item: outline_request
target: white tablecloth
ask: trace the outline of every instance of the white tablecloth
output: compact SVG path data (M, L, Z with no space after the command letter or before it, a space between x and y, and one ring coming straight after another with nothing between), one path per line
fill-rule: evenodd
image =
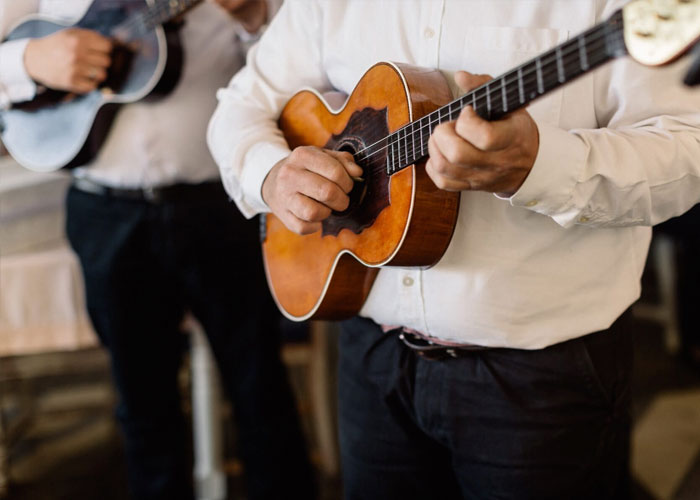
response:
M63 173L41 174L23 169L7 158L0 158L0 357L51 351L69 350L92 346L97 343L85 310L84 287L77 259L63 237L64 200L68 179Z

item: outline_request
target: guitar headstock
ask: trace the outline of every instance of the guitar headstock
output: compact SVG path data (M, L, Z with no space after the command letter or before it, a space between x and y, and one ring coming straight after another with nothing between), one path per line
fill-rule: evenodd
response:
M626 47L630 55L640 63L651 66L656 66L670 63L691 48L700 37L700 0L634 0L623 7L624 31L624 38Z

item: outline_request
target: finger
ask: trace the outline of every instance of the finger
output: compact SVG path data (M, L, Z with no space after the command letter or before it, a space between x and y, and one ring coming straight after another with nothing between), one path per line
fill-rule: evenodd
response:
M97 32L90 30L81 30L80 36L86 51L102 53L106 54L112 52L112 41Z
M456 179L454 175L446 175L447 168L453 168L438 151L433 151L429 159L426 164L426 171L436 186L440 189L448 191L454 191L467 190L471 189L471 184L468 178Z
M341 211L347 209L349 202L349 197L337 184L314 172L306 171L301 171L299 176L296 179L296 191L312 200L321 204L331 210ZM331 212L317 215L314 210L313 214L297 214L301 219L310 221L321 220L327 217Z
M349 193L353 186L353 181L351 177L348 173L345 165L349 160L337 159L342 157L346 153L333 152L313 147L306 147L302 148L297 148L292 154L292 161L307 170L321 176L337 185L343 192Z
M93 66L85 65L81 65L78 70L78 78L91 81L95 83L99 83L105 80L107 76L105 69Z
M429 154L432 156L437 153L443 158L447 164L463 167L470 166L468 167L478 168L490 165L491 161L489 154L471 144L470 139L459 134L456 132L457 122L449 122L436 127L429 141Z
M513 119L509 118L495 121L487 121L480 117L470 106L463 109L455 124L455 133L466 140L479 150L491 152L505 149L512 144L514 137Z
M459 71L455 73L455 81L459 87L466 91L472 90L484 84L493 79L490 75L482 74L472 74L465 71Z
M311 222L305 221L299 218L290 210L285 210L280 217L287 228L296 233L301 235L310 234L321 230L322 226L321 222Z
M81 61L85 64L93 67L102 68L106 69L110 67L111 63L111 59L109 55L99 52L94 52L92 51L87 53L82 57Z
M355 162L353 155L348 152L340 151L327 150L326 152L332 156L342 164L348 174L352 178L358 178L362 177L363 173L363 169L358 165Z
M321 222L331 215L331 209L325 205L301 193L298 193L290 199L287 209L296 217L302 221L307 222Z
M84 77L78 77L70 86L69 91L75 92L79 94L84 94L92 91L96 89L98 82L94 80Z

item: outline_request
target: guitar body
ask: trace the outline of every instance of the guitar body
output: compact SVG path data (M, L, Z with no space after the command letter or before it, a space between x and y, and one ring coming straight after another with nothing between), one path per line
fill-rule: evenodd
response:
M136 51L130 54L127 71L119 77L118 88L103 87L84 95L67 97L64 93L51 93L59 97L55 101L39 106L16 106L0 114L0 125L3 125L2 141L12 156L22 165L35 171L51 171L65 167L69 168L86 164L93 158L108 133L112 120L120 104L135 102L147 96L157 85L164 71L167 57L167 41L162 27L157 27L143 36L133 40ZM32 16L13 29L5 40L42 37L72 26L97 31L109 37L114 27L135 11L143 8L149 3L145 0L125 0L119 3L112 0L95 0L79 22L74 25L68 25L39 16Z
M288 230L277 217L268 213L263 231L263 250L267 277L273 295L282 312L292 320L347 318L357 313L366 299L380 266L396 266L429 267L438 261L448 246L456 222L460 194L439 190L428 177L423 164L419 163L390 176L386 172L386 153L372 158L372 168L364 168L363 181L356 184L348 211L334 214L324 221L322 231L302 237ZM291 99L282 112L279 125L292 149L303 144L354 153L378 141L393 131L450 101L452 95L443 76L439 71L381 62L372 67L362 78L342 109L334 112L316 92L302 91Z

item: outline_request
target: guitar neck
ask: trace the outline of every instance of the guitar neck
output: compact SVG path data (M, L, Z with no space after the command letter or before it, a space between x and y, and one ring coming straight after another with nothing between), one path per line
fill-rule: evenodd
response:
M124 41L142 36L159 26L177 17L203 0L156 0L156 1L130 16L123 22L114 28L114 35L118 38Z
M428 153L428 141L435 127L442 123L456 120L464 107L471 106L479 116L490 121L499 119L509 113L527 106L531 102L607 62L627 53L623 35L623 17L621 9L606 21L595 26L587 31L475 89L431 113L403 127L376 143L356 153L355 160L360 166L369 165L373 156L387 149L386 174L391 175L427 157Z

